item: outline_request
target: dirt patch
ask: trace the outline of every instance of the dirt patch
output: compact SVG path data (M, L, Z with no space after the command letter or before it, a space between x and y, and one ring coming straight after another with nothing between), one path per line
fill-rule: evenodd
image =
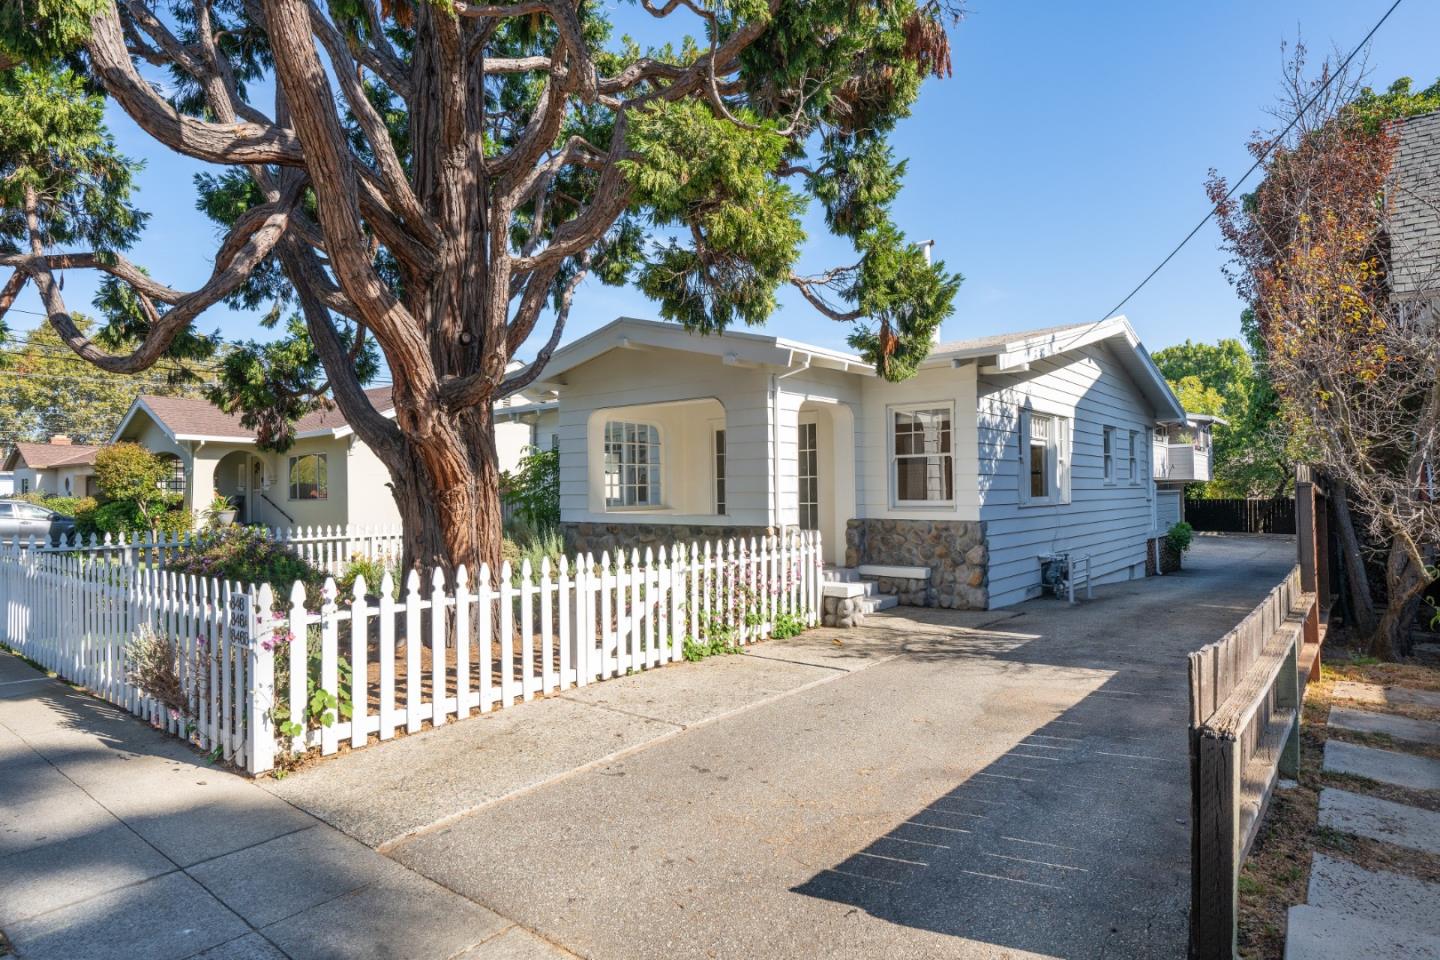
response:
M1240 877L1238 932L1240 956L1254 960L1283 960L1288 907L1306 902L1311 856L1316 851L1368 868L1406 874L1431 882L1440 882L1440 857L1318 827L1319 792L1322 787L1337 788L1433 810L1440 810L1440 792L1410 790L1322 770L1324 744L1329 738L1439 758L1440 749L1396 741L1390 738L1329 728L1326 723L1332 702L1335 682L1342 680L1440 690L1440 669L1415 663L1389 664L1373 663L1363 658L1348 660L1344 651L1327 645L1321 675L1312 679L1306 690L1302 726L1301 770L1296 787L1276 792ZM1366 705L1362 709L1433 719L1434 711Z

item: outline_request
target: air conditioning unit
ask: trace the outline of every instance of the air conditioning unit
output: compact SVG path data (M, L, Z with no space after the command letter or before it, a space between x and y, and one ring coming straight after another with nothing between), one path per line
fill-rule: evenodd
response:
M1086 555L1061 552L1040 555L1042 588L1051 591L1055 596L1065 599L1072 604L1076 602L1075 593L1077 586L1083 584L1086 591L1086 599L1093 599L1093 591L1090 578L1090 558Z

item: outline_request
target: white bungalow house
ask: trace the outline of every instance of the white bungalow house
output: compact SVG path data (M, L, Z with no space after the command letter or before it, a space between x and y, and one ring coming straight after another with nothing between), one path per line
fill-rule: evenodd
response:
M1042 555L1068 551L1089 556L1095 583L1143 577L1159 526L1151 444L1156 427L1185 420L1181 406L1124 318L937 345L914 377L902 383L885 382L858 356L777 337L741 332L699 337L671 324L621 318L557 351L544 373L545 386L558 390L562 522L570 549L592 550L802 527L822 531L828 561L869 575L906 602L961 608L1000 608L1040 593Z
M254 432L242 426L238 415L228 414L206 400L145 395L138 396L115 432L111 442L134 441L172 462L170 489L184 494L185 506L200 513L207 509L216 491L227 496L236 504L238 521L275 527L358 524L372 527L398 525L401 519L390 489L388 471L367 445L359 440L337 409L313 412L296 423L296 442L281 453L259 450ZM497 442L502 470L514 470L527 445L549 441L556 414L554 401L532 401L521 396L520 401L497 411ZM387 416L395 415L389 386L366 390L372 404Z
M55 496L90 496L95 494L95 458L101 446L74 443L69 436L57 435L45 443L17 442L3 460L3 469L10 474L11 488L8 493L43 493Z

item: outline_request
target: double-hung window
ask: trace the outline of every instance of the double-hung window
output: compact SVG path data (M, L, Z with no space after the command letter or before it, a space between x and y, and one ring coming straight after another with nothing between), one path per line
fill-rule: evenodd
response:
M1139 452L1140 444L1140 432L1132 429L1129 433L1129 472L1130 482L1134 485L1138 485L1141 481Z
M1105 483L1110 484L1114 483L1116 479L1115 468L1115 428L1111 426L1104 426L1103 431L1103 478Z
M661 504L661 452L658 428L651 424L610 420L605 427L604 451L606 507L657 506Z
M919 504L934 505L954 502L953 408L949 405L915 405L891 409L891 476L896 504Z
M289 458L289 467L288 482L290 500L323 500L328 498L328 473L327 454L310 454Z
M1020 417L1020 501L1025 504L1056 504L1069 502L1070 474L1070 445L1069 422L1066 418L1030 411L1022 411Z

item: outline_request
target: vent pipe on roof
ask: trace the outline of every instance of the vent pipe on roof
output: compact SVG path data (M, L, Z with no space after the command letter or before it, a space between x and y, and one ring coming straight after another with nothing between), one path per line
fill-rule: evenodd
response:
M923 249L924 253L926 266L928 267L932 265L932 252L936 241L932 239L918 242L917 245ZM942 338L941 325L937 324L931 338L932 350L942 342Z

